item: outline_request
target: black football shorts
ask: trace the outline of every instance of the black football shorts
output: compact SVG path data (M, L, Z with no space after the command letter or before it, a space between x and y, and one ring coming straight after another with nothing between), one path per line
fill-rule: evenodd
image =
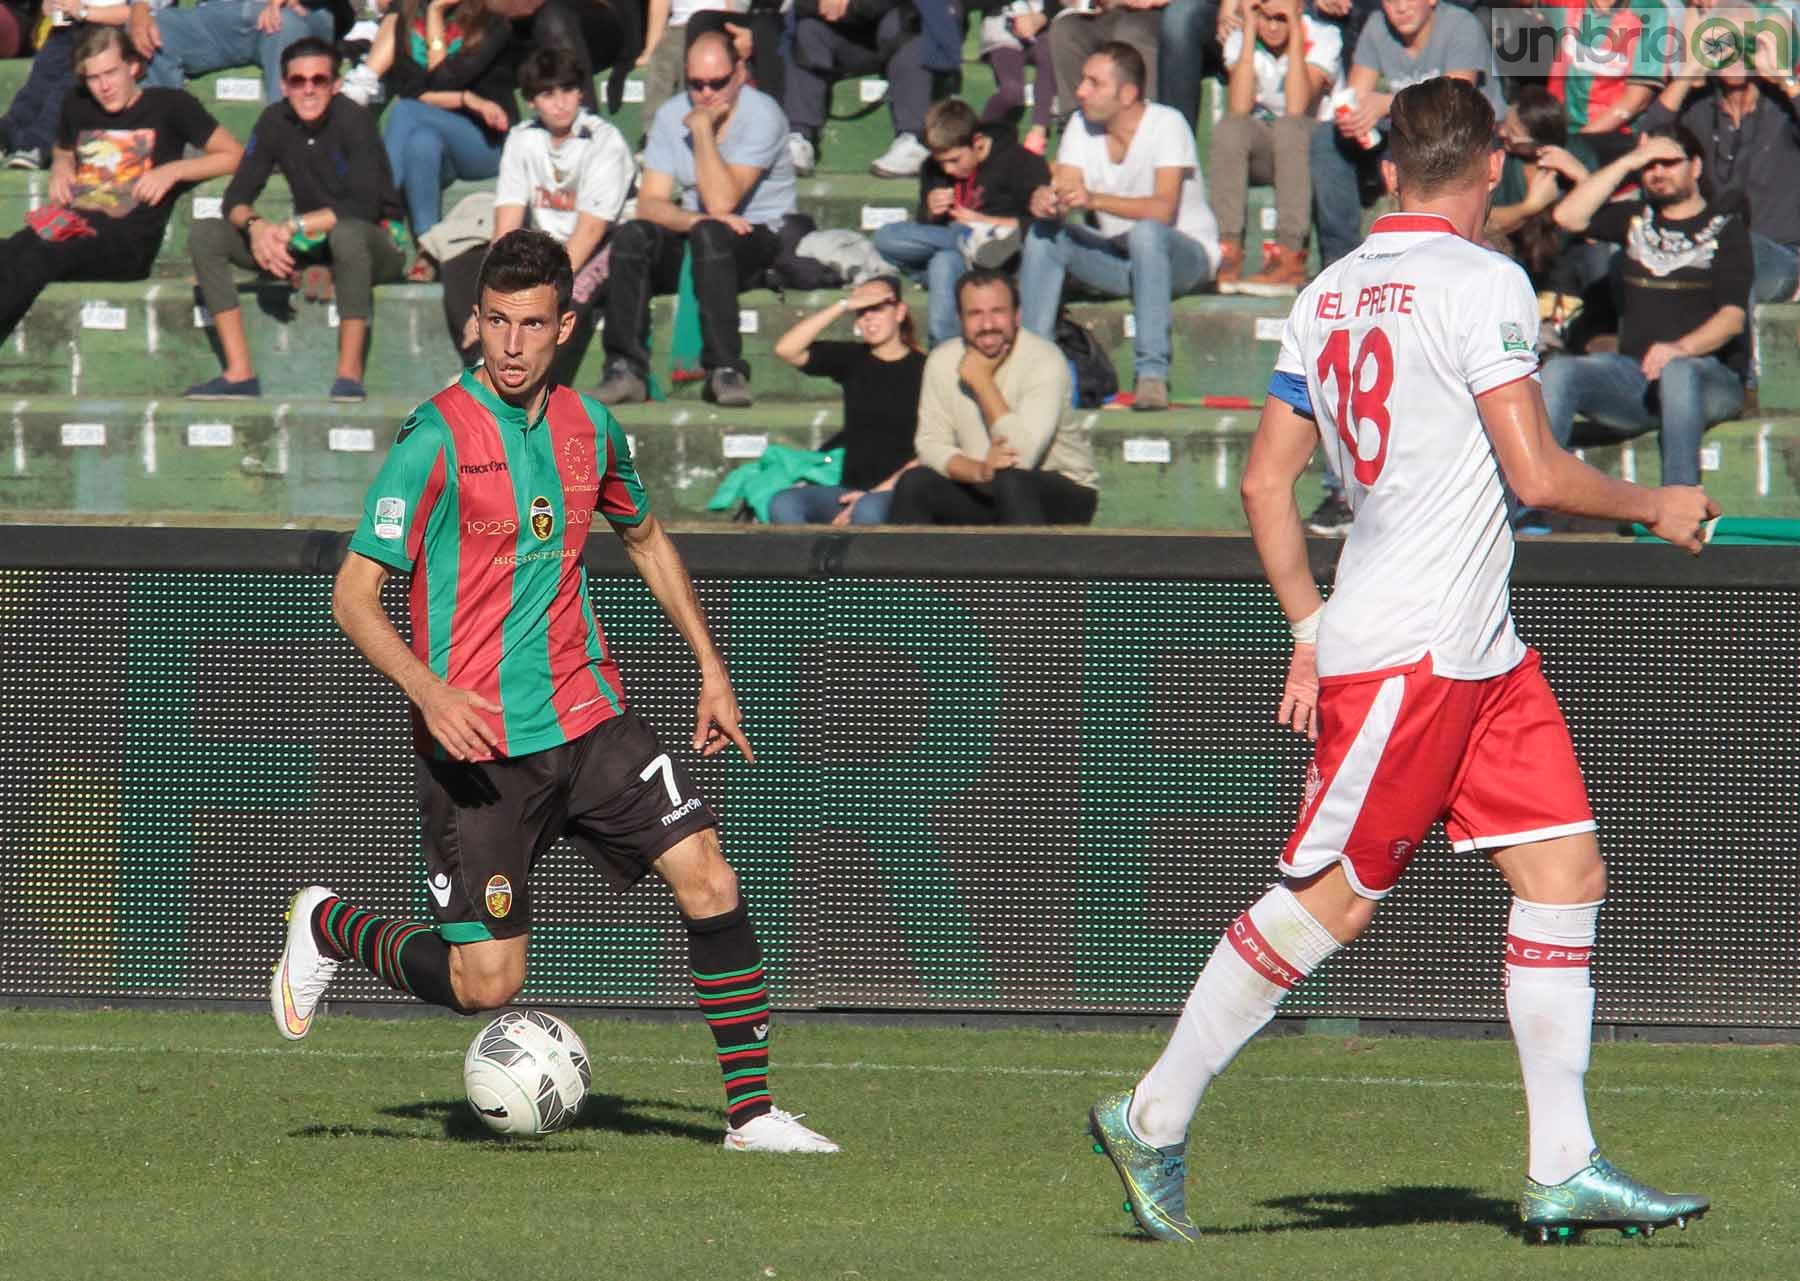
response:
M419 757L415 776L424 821L423 844L432 910L442 937L451 944L514 937L531 929L531 868L559 837L564 836L619 890L634 885L669 847L717 822L682 761L666 752L651 727L629 709L569 743L516 758L471 763Z

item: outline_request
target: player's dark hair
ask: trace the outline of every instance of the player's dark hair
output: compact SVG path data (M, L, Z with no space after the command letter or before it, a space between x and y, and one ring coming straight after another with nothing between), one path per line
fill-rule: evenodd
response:
M1494 108L1483 93L1470 82L1452 77L1438 77L1403 89L1394 97L1390 108L1391 158L1397 170L1399 188L1408 195L1423 196L1469 181L1477 172L1483 173L1497 136Z
M1688 159L1692 160L1701 157L1701 143L1696 135L1687 125L1672 121L1643 129L1640 133L1640 139L1659 137L1671 139L1679 145Z
M580 67L569 50L562 47L538 47L522 59L517 76L518 87L527 100L549 91L581 88L582 78Z
M306 36L287 46L280 55L280 70L284 78L291 63L296 59L308 57L323 57L328 59L335 79L339 68L339 53L333 44L318 37Z
M567 252L563 244L543 231L522 227L507 234L491 246L484 257L479 274L479 291L491 290L500 293L517 293L548 285L554 288L559 315L569 310L573 284L573 273Z
M124 27L88 23L78 38L73 51L72 63L78 78L85 61L115 49L125 63L142 65L144 61L129 38Z
M959 314L966 290L1001 284L1007 288L1013 309L1017 310L1021 302L1017 283L1011 274L995 268L976 267L969 270L957 281L956 298Z
M1112 64L1119 87L1129 84L1137 88L1141 100L1147 81L1147 67L1142 54L1133 46L1121 41L1109 41L1099 47L1095 53L1106 57Z

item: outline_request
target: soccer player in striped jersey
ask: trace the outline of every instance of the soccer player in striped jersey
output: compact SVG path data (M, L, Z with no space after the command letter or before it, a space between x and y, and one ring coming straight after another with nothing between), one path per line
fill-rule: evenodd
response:
M334 591L334 617L370 662L411 700L427 877L436 923L382 918L315 884L296 893L270 991L273 1014L284 1037L304 1038L324 990L341 963L354 959L395 989L466 1014L508 1004L525 983L534 862L563 836L620 890L653 870L669 883L685 926L696 1000L714 1035L728 1109L724 1146L739 1151L836 1152L838 1146L774 1105L768 1082L770 1008L759 945L709 811L684 764L630 708L590 602L580 553L596 514L610 524L655 598L693 651L702 674L692 748L709 756L733 746L754 763L735 694L678 551L649 510L620 425L607 408L551 380L552 361L575 327L570 263L561 243L537 230L516 230L494 243L480 271L481 362L409 416L372 487ZM402 640L380 603L390 574L410 574L411 646Z
M1102 1099L1089 1114L1096 1147L1114 1160L1139 1224L1162 1240L1195 1240L1184 1187L1187 1128L1208 1084L1273 1016L1282 997L1366 928L1431 826L1442 820L1455 851L1486 854L1513 890L1505 957L1505 1002L1523 1073L1530 1141L1520 1213L1528 1239L1557 1240L1597 1226L1647 1232L1703 1214L1706 1197L1662 1193L1619 1172L1598 1151L1584 1101L1594 996L1588 975L1606 877L1582 774L1558 702L1511 623L1508 582L1513 550L1504 485L1526 502L1580 515L1641 522L1663 538L1698 553L1703 522L1719 512L1699 487L1639 488L1591 469L1555 445L1537 378L1537 302L1521 268L1477 243L1501 169L1491 104L1472 84L1444 76L1402 90L1392 102L1386 178L1402 209L1377 221L1362 246L1323 271L1293 307L1242 485L1253 540L1296 641L1278 717L1318 740L1300 817L1278 863L1283 879L1234 921L1198 978L1165 1051L1133 1090ZM1331 455L1355 515L1326 605L1310 570L1293 487L1320 443Z

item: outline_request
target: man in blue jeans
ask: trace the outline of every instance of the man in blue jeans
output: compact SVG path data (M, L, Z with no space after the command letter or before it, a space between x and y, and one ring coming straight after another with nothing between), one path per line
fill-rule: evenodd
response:
M1615 353L1565 357L1546 363L1541 380L1552 431L1559 445L1569 445L1575 416L1584 415L1616 439L1627 439L1661 429L1661 484L1697 485L1700 477L1699 453L1703 430L1741 410L1748 351L1746 321L1755 265L1747 229L1736 209L1711 209L1700 191L1701 143L1684 125L1666 124L1644 132L1634 150L1579 182L1554 210L1555 224L1564 231L1622 245L1619 350ZM1642 194L1633 200L1611 201L1616 189L1635 177ZM1517 523L1529 529L1536 521L1528 512Z
M330 42L352 22L349 0L203 0L190 9L175 9L156 17L146 0L134 0L127 26L133 43L147 62L145 86L179 88L188 79L232 68L260 66L266 103L282 102L281 55L289 45L308 35Z
M1135 48L1122 42L1109 42L1086 60L1074 95L1081 108L1063 133L1050 183L1033 193L1020 273L1022 322L1028 331L1052 340L1065 280L1067 276L1106 296L1130 298L1135 306L1134 409L1161 410L1169 408L1172 300L1204 285L1212 277L1219 252L1217 222L1207 201L1192 132L1176 109L1144 101L1145 61ZM1082 213L1092 214L1092 224L1067 221Z

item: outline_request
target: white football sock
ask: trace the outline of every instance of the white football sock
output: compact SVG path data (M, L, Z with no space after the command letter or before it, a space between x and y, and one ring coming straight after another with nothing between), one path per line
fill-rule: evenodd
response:
M1585 1102L1584 1077L1590 1061L1594 992L1588 979L1600 904L1542 905L1514 898L1508 925L1506 980L1506 1010L1519 1055L1528 1110L1530 1178L1544 1184L1561 1183L1588 1165L1595 1145Z
M1184 1141L1189 1122L1208 1084L1273 1016L1282 998L1340 946L1284 885L1277 885L1235 920L1215 948L1195 984L1164 1052L1137 1085L1127 1120L1141 1140L1162 1148Z

